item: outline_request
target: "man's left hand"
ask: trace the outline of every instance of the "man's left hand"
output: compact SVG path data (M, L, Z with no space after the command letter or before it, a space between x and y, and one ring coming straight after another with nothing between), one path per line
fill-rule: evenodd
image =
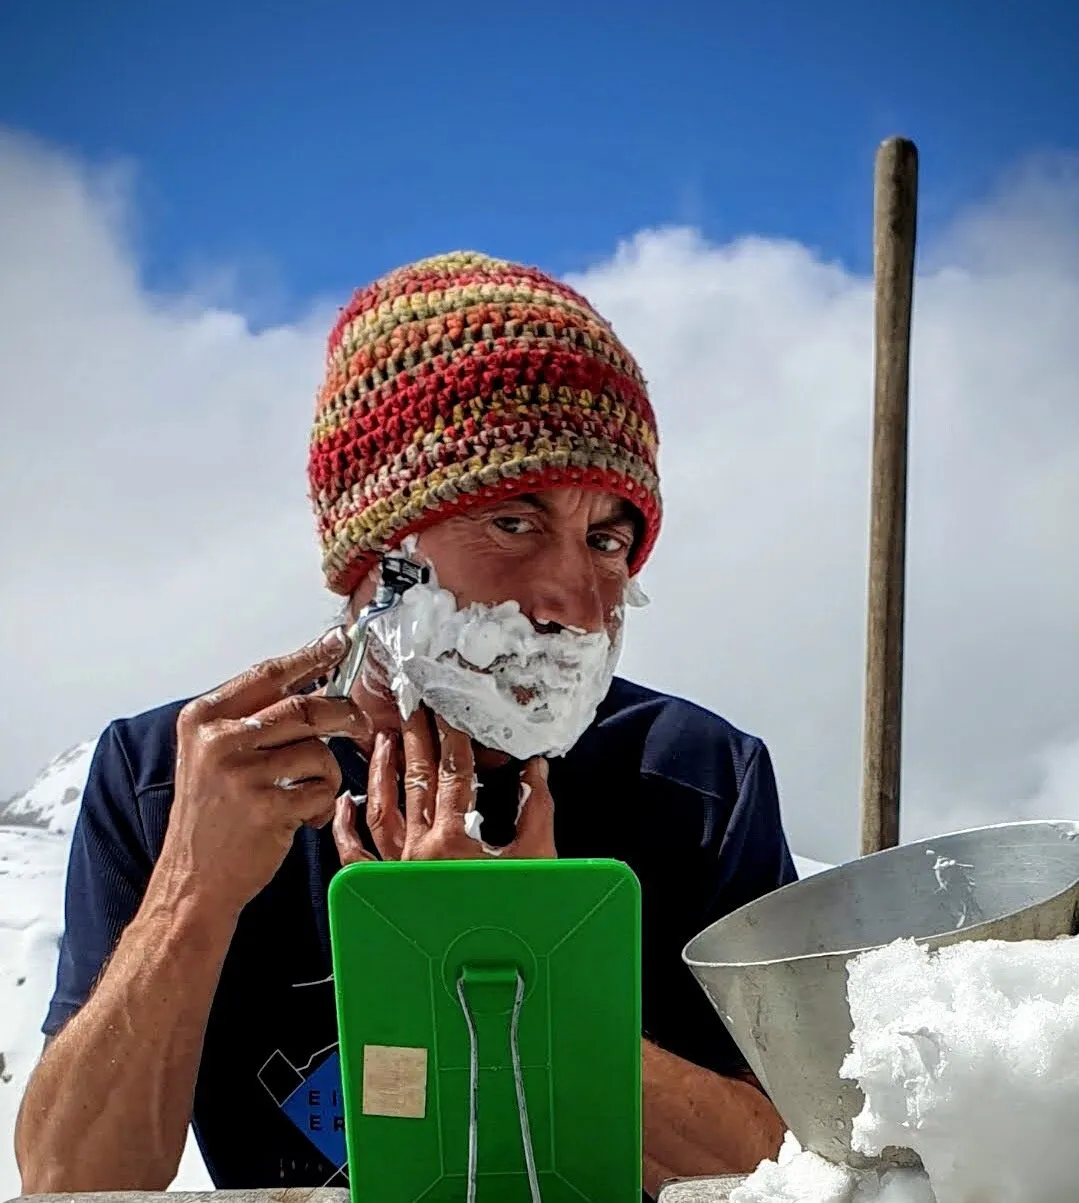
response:
M366 821L383 860L473 859L489 855L511 858L554 858L553 802L547 781L547 761L539 756L527 761L520 775L520 805L514 841L503 848L492 850L466 832L466 815L475 808L477 782L472 744L470 738L421 706L405 724L402 733L381 731L376 736L369 772ZM338 799L333 831L342 864L374 859L362 844L355 827L354 804L346 794ZM398 783L404 773L404 813L398 804Z

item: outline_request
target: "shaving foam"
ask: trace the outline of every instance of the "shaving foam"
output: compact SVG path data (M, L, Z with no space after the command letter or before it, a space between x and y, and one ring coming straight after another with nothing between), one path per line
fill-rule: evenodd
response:
M523 760L539 755L563 756L584 733L609 689L621 649L620 609L614 641L605 631L540 633L512 600L496 605L472 604L459 610L452 593L439 587L433 573L429 583L412 586L393 610L375 619L370 626L366 674L368 687L389 686L404 720L423 704L481 745ZM635 589L626 604L641 605L643 596Z

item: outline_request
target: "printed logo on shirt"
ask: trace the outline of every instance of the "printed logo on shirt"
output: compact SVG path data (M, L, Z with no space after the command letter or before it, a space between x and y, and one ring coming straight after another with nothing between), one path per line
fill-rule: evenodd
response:
M335 1041L314 1051L301 1063L294 1063L281 1048L275 1049L258 1072L258 1079L282 1112L335 1169L325 1186L347 1186L347 1155L339 1046ZM332 985L332 978L318 983L301 983L298 987ZM329 1002L332 1016L333 999L331 992Z

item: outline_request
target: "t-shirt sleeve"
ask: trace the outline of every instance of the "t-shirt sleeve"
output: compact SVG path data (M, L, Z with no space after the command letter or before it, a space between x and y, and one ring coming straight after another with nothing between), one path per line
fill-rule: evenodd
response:
M102 734L94 754L73 833L66 881L64 930L60 943L55 990L41 1031L53 1037L86 1002L122 934L139 907L152 867L143 842L137 800L127 757L114 723Z
M719 846L717 887L705 915L703 928L736 909L796 880L797 873L783 827L777 784L770 754L763 743L758 742L748 761L734 808Z
M700 901L691 915L683 916L685 942L730 912L798 878L782 826L778 792L771 759L765 746L758 742L749 757L726 826L716 831L705 861L707 880L689 892ZM683 961L659 987L651 1008L656 1030L645 1033L669 1051L697 1065L728 1076L744 1076L749 1068L704 991Z

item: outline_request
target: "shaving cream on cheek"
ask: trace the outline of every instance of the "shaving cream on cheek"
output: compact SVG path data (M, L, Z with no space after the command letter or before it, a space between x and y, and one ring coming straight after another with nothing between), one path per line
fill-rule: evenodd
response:
M625 593L625 604L633 608L644 608L650 604L650 600L636 578L632 578L628 580Z
M610 687L621 646L621 621L615 621L616 637L612 640L606 632L540 634L515 602L457 608L455 597L432 581L412 587L393 610L375 620L369 629L369 661L391 690L406 720L421 702L482 745L521 760L537 755L560 756L569 750L586 730Z

